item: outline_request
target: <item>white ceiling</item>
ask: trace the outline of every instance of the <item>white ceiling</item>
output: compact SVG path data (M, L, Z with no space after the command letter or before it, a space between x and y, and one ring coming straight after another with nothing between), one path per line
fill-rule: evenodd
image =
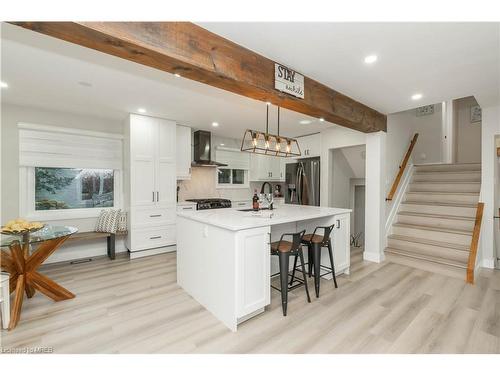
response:
M9 84L9 89L2 89L2 102L121 120L140 107L146 108L149 115L172 119L196 129L206 129L222 137L241 138L245 129L265 129L265 103L257 101L187 79L177 78L170 74L14 26L2 22L1 67L1 80ZM313 133L334 125L298 113L283 109L280 116L281 123L280 130L283 135L296 136ZM271 107L270 132L276 132L276 107ZM92 87L82 86L77 82L89 82ZM310 124L299 124L303 120L311 120ZM211 125L214 121L220 124L216 129Z
M284 23L198 23L203 27L267 57L275 61L280 62L334 89L386 114L457 98L474 95L482 106L499 103L500 71L500 23L292 23ZM365 65L363 57L375 53L379 60L373 65ZM421 93L424 97L418 102L410 100L413 93Z

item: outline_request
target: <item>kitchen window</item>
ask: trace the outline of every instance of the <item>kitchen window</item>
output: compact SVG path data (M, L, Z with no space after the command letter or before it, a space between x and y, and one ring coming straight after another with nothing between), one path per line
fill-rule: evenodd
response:
M217 172L218 176L218 187L221 188L226 187L237 188L239 187L244 188L248 188L248 170L238 169L219 168Z

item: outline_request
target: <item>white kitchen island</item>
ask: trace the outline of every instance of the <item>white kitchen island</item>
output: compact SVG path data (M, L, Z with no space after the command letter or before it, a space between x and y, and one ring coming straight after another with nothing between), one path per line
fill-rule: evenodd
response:
M230 329L236 332L238 324L264 311L266 306L270 304L270 274L277 272L277 262L272 264L269 245L270 241L278 241L283 233L294 233L306 229L306 233L312 233L315 227L335 224L335 228L331 234L333 247L336 274L349 273L350 259L350 210L333 208L290 205L279 205L269 218L270 211L261 211L257 214L250 212L244 212L234 208L184 212L178 212L177 229L177 283L188 293ZM322 264L329 265L327 251L323 251Z

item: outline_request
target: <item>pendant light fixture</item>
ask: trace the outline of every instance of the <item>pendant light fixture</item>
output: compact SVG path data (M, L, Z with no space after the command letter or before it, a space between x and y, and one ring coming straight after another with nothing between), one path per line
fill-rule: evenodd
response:
M265 132L255 130L247 129L244 134L241 147L241 151L272 156L283 157L292 157L301 156L300 148L296 139L285 137L280 135L280 107L278 107L277 130L277 135L269 134L269 109L270 103L267 103L266 110L266 128Z

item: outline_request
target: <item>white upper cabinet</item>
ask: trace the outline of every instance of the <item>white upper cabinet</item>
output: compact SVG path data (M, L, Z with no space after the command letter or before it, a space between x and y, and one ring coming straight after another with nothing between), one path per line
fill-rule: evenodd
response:
M155 206L155 190L156 154L156 143L157 139L155 136L158 127L156 119L150 117L131 115L130 118L130 181L131 205L138 206Z
M180 180L191 179L191 128L184 126L179 126L178 124L176 136L177 142L176 148L177 152L176 169L177 179Z
M284 181L284 167L283 158L273 156L269 156L256 154L251 154L250 173L250 181Z
M320 133L319 133L297 138L301 152L301 158L313 157L320 156L321 150L321 140Z
M131 207L168 205L175 204L176 196L176 124L172 121L145 116L130 115L130 185Z

